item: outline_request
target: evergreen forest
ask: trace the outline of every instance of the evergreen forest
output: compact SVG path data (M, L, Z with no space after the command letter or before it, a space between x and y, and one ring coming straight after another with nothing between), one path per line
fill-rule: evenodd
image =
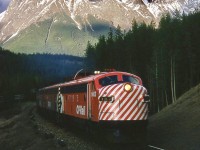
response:
M79 70L83 67L84 59L79 57L65 55L39 54L29 54L31 55L23 54L16 54L4 49L0 47L0 109L7 108L6 106L14 103L17 98L17 95L22 95L24 100L35 100L35 96L38 89L47 86L57 83L66 81L67 80L72 80L73 75Z
M88 42L86 53L87 66L92 69L97 68L100 70L104 70L106 68L114 68L120 71L130 72L139 76L143 81L144 86L147 88L151 99L150 107L152 113L158 112L166 106L176 101L178 97L192 87L200 83L200 13L193 13L195 14L185 15L182 16L177 14L176 17L171 17L167 15L162 18L159 24L159 27L155 27L154 23L147 25L143 23L139 24L134 21L132 27L129 31L122 31L120 27L113 30L111 28L107 36L101 35L98 41L94 46Z

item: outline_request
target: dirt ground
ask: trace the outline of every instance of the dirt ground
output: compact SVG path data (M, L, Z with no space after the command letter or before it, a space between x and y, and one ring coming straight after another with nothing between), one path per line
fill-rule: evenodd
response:
M42 136L38 136L37 130L34 130L34 125L31 121L30 114L32 107L33 109L33 105L32 103L28 103L26 104L22 106L24 107L17 107L11 110L3 111L5 112L1 113L0 120L0 149L5 150L9 150L14 149L18 150L29 149L35 149L37 146L37 149L55 149L60 146L56 144L55 144L53 140L51 138L47 139ZM51 144L48 147L46 143ZM12 115L7 115L10 114Z
M48 121L43 118L36 112L36 108L34 103L26 103L19 108L15 108L11 110L6 111L0 114L0 149L3 150L43 150L47 149L50 150L54 150L58 149L60 150L64 150L71 149L69 150L82 149L102 149L99 146L89 141L85 140L69 131L57 126L53 123Z
M107 143L103 141L98 141L92 137L87 135L85 131L80 131L78 128L76 132L69 129L68 128L59 126L49 120L47 120L39 115L33 102L26 103L19 105L21 106L10 110L5 111L0 113L0 150L109 150L111 149L116 150L120 150L124 148L127 149L132 150L132 149L136 150L141 149L133 145L119 145Z

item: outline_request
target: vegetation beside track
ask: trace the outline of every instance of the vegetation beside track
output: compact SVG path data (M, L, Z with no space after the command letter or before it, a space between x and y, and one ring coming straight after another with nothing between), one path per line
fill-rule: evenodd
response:
M199 123L200 117L200 84L195 87L191 89L180 97L175 103L165 108L160 112L149 118L149 125L148 129L149 133L148 139L150 144L167 149L172 150L199 150L200 148L199 138L200 136L200 121Z

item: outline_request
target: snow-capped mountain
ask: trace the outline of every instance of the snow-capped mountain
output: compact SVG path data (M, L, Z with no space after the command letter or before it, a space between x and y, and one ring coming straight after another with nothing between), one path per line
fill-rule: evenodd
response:
M115 27L120 26L124 29L128 29L132 26L132 21L143 22L149 23L153 21L158 23L162 15L168 13L173 15L177 12L188 14L189 13L198 10L200 5L200 0L12 0L7 10L0 14L0 42L4 47L14 51L31 53L36 52L44 52L44 51L52 53L57 52L62 53L66 53L74 55L78 54L82 55L88 40L95 42L99 34L103 34L108 31L109 27Z

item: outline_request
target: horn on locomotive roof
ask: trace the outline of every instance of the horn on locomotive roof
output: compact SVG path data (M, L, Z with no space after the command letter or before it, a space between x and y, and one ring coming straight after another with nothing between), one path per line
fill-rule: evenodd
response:
M80 72L84 70L85 69L80 69L75 75L73 79L75 80Z
M73 79L75 80L78 79L88 76L94 74L84 69L80 69L79 72L78 70Z

